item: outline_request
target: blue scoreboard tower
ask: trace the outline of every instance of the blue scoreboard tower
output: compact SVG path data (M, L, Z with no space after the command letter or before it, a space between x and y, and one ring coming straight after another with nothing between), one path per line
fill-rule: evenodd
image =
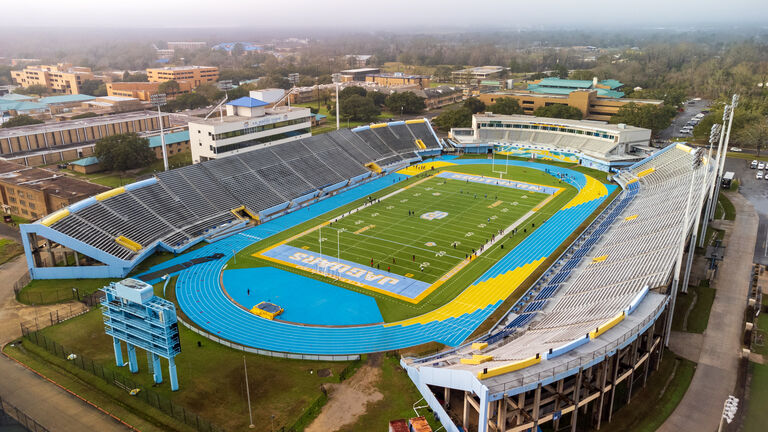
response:
M178 382L174 357L180 353L180 345L176 311L173 303L154 295L153 286L137 279L126 279L113 283L102 289L106 295L101 304L106 334L112 336L113 340L116 364L120 367L124 366L123 354L121 342L126 342L129 368L132 373L138 373L136 347L146 350L151 365L155 383L161 383L163 378L160 362L160 356L168 360L171 389L174 391L178 390Z

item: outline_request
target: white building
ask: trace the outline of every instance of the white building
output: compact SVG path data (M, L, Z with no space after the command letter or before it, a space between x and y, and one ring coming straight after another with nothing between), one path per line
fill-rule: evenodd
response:
M226 116L221 118L196 120L189 123L190 143L193 163L224 157L311 136L311 113L309 108L280 106L276 107L269 107L267 102L249 97L243 97L226 104Z

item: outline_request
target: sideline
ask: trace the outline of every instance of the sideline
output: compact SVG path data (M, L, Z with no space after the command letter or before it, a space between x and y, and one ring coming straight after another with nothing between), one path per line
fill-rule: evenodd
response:
M741 352L741 342L743 314L750 283L755 243L757 239L758 217L753 205L739 193L726 193L736 209L736 218L727 232L723 241L727 248L713 285L717 290L710 314L708 326L703 335L701 350L698 359L690 359L698 363L690 385L680 404L658 430L658 432L677 432L683 430L712 431L717 429L725 400L733 391L737 382L738 365Z

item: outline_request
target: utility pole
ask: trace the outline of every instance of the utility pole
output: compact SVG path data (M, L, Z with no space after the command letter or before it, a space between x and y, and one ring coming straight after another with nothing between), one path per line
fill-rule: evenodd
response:
M246 358L244 354L243 359L244 363L245 381L247 396L249 416L249 428L251 429L255 428L255 426L253 422L250 397L248 380L247 373L247 372Z

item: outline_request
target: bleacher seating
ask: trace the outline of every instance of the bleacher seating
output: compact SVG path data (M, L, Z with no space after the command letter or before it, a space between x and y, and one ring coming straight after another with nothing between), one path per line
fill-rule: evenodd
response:
M155 174L156 182L120 192L84 207L50 225L54 229L121 259L130 260L138 253L116 242L117 237L123 236L145 248L161 241L172 247L181 247L196 238L237 219L232 211L243 206L254 214L312 193L319 194L330 185L340 185L369 171L365 165L373 162L386 166L420 158L416 152L423 150L415 143L418 138L428 149L441 147L426 122L409 124L398 124L357 131L342 130L238 154Z

